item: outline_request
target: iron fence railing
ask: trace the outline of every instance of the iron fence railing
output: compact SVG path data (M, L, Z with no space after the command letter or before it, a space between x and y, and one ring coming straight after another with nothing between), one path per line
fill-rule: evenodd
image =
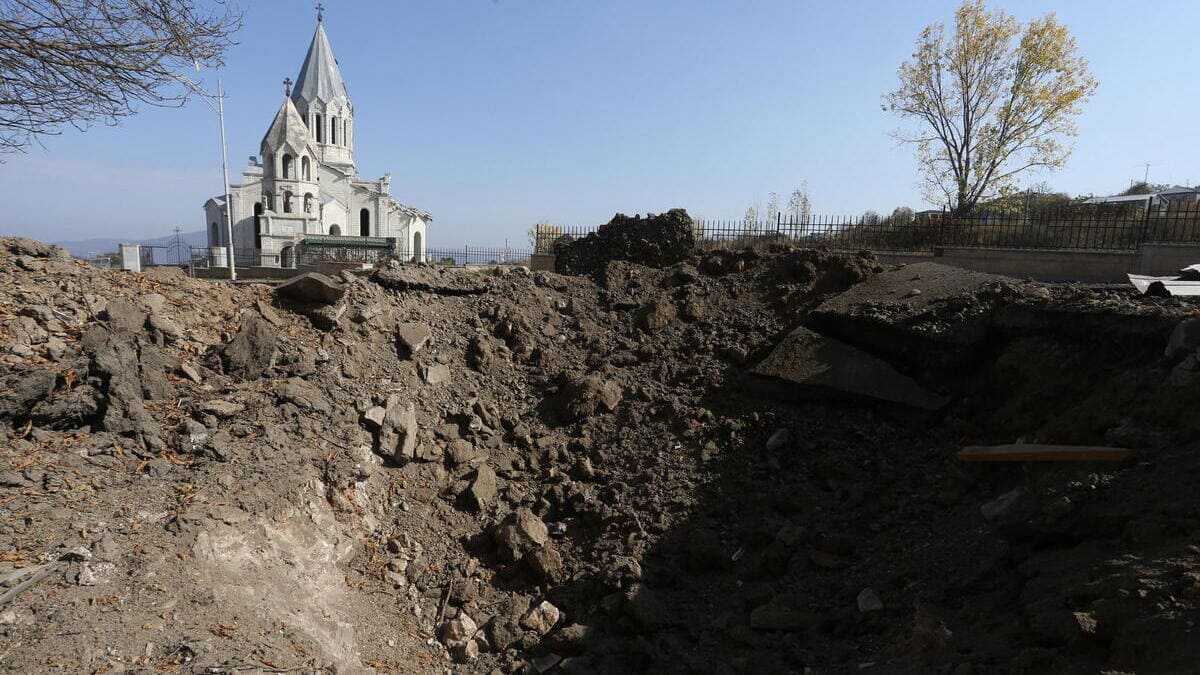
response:
M1131 251L1146 243L1200 244L1200 202L1134 205L1091 204L1019 214L975 214L963 216L942 212L923 212L902 217L854 216L812 216L799 220L780 215L771 220L694 220L694 233L699 248L738 247L784 243L801 246L828 247L836 250L929 251L942 247L1115 251ZM535 228L534 252L552 255L558 246L593 233L598 227L569 227L541 224Z
M455 266L478 265L527 265L533 252L528 248L464 246L460 248L445 248L427 249L419 253L406 249L323 246L317 247L305 246L294 252L290 250L275 254L235 250L234 259L237 267L278 267L289 268L314 267L324 262L358 263L372 265L384 260L396 260L400 262L415 262ZM211 267L224 266L224 248L215 253L208 247L191 247L189 252L191 265L195 267Z
M465 246L461 248L449 248L427 249L425 253L425 262L437 264L458 266L471 265L527 265L533 250L526 248Z

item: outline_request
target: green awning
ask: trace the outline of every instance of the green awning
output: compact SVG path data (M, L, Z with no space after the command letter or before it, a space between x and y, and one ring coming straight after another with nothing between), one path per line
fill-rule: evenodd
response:
M393 248L395 240L394 238L317 235L305 237L300 243L305 246L312 246L342 248L356 247L363 248Z

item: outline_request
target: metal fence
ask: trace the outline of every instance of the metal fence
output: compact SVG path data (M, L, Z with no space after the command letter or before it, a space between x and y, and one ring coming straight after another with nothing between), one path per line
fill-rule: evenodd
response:
M235 250L234 260L238 267L314 267L323 262L346 262L373 265L381 261L393 259L403 262L420 262L452 266L481 265L527 265L533 250L526 248L465 246L461 248L426 249L422 258L411 251L403 249L396 251L390 248L321 246L317 247L307 246L294 253L272 254ZM190 264L195 267L211 267L216 265L212 251L206 247L190 247ZM223 260L224 255L220 254L216 259Z
M812 216L799 221L780 215L771 220L695 220L692 228L699 248L740 247L783 243L811 247L828 247L836 250L929 251L941 247L1114 251L1134 251L1143 243L1200 244L1200 203L1192 202L1158 205L1085 205L1020 214L974 214L960 217L944 212L925 212L901 218L870 216ZM535 230L535 252L552 255L557 245L587 236L598 227L566 227L541 224Z
M427 249L425 253L425 262L437 264L458 266L471 265L527 265L533 252L530 248L490 247L479 247L465 246L461 248Z

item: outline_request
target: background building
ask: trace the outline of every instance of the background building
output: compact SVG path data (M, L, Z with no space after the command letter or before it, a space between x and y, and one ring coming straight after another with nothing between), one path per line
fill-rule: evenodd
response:
M428 213L399 203L390 196L390 173L374 181L359 178L354 161L354 109L319 16L317 27L293 90L290 80L285 80L285 97L261 142L260 155L252 157L240 184L230 186L232 204L226 204L224 196L213 197L204 204L209 247L226 246L225 209L229 207L233 226L234 246L238 264L293 267L302 255L336 259L365 259L362 250L386 251L406 259L424 260L427 224L433 219Z

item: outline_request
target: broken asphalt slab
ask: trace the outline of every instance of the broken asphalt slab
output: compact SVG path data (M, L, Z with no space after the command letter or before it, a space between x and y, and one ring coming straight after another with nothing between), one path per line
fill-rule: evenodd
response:
M927 410L937 410L948 402L949 398L931 393L911 378L900 373L886 362L838 340L801 327L788 334L752 372L757 375L784 380L798 385L797 393L819 397L838 396L885 401Z
M372 280L387 289L404 292L411 291L421 291L450 296L483 294L488 291L487 278L479 273L443 267L413 266L402 266L394 269L380 269L373 274Z
M832 336L876 353L898 356L909 362L954 363L967 357L969 348L981 342L987 335L991 316L1000 297L999 286L1004 277L960 269L935 263L918 263L875 275L819 305L810 315L808 325L823 334Z
M325 275L313 272L296 276L280 284L276 289L276 293L281 297L301 302L328 304L338 303L345 294L346 290L344 285Z

